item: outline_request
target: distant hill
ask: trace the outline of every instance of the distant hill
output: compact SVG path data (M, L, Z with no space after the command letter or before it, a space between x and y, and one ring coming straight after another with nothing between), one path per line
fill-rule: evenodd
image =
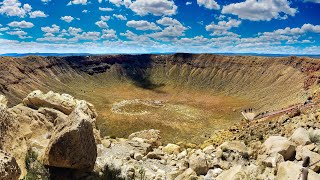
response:
M53 56L57 57L76 56L87 56L92 55L90 56L99 55L114 55L118 53L108 53L102 54L104 53L99 54L83 53L7 53L5 54L0 54L0 56L18 57L33 56ZM252 53L204 53L207 54L213 54L231 56L252 56L271 57L286 57L290 56L305 57L316 58L320 58L320 53L319 55L311 54L272 54ZM161 55L180 54L176 52L153 52L148 54L152 54L156 55L157 54ZM137 55L140 53L122 53L125 54ZM203 54L201 53L187 53L190 54ZM143 53L141 54L145 54L147 53ZM185 54L182 52L181 52L181 53Z

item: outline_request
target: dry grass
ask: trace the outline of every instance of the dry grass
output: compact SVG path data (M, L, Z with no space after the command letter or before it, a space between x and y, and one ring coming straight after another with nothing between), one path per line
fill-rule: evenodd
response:
M121 137L126 137L132 133L138 131L151 128L158 129L162 132L163 142L175 142L184 141L188 142L199 143L206 139L210 134L216 130L227 127L233 124L241 118L240 111L242 107L249 106L248 101L233 97L220 96L216 96L206 91L193 90L189 90L167 86L161 87L154 90L149 90L137 87L128 83L118 83L90 84L78 81L68 84L70 93L80 98L85 99L94 104L99 114L98 125L103 135ZM113 105L124 100L136 100L134 99L161 101L163 106L156 107L143 104L131 104L121 107L121 110L133 113L131 114L116 113L112 111ZM139 114L139 112L149 112L145 114Z

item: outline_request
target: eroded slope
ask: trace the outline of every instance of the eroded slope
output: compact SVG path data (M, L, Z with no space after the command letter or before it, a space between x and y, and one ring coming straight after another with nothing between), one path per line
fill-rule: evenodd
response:
M8 97L12 106L33 90L38 89L45 91L53 90L59 92L66 92L79 98L86 99L94 104L101 115L99 122L102 132L106 131L106 135L126 136L131 133L139 130L151 128L160 129L164 134L164 140L172 139L176 141L196 138L192 141L197 142L199 137L210 135L211 131L230 125L241 118L239 111L244 108L253 108L260 112L286 107L293 104L302 103L311 95L316 92L318 80L318 72L320 65L316 59L295 57L278 58L234 56L177 54L173 55L131 55L64 57L34 57L16 58L0 57L0 92ZM134 115L112 113L113 105L126 101L153 101L162 103L163 107L156 108L134 103L123 107L125 112L133 112ZM134 113L146 112L141 116Z

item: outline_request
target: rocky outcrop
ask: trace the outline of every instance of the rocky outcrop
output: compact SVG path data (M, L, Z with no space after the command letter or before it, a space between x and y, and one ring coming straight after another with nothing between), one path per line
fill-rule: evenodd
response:
M96 160L97 152L96 142L100 142L100 136L99 132L95 127L95 122L97 114L92 104L82 100L78 100L69 95L50 92L45 94L38 90L30 93L23 103L7 109L5 105L5 98L1 98L1 102L4 102L4 105L0 106L0 124L1 130L0 137L1 143L0 149L3 149L12 154L21 170L21 179L27 174L26 160L27 154L31 148L36 155L36 162L43 162L47 167L75 169L83 171L92 171Z
M68 115L72 112L76 105L76 100L71 96L67 94L63 94L61 95L57 93L50 91L46 94L45 94L39 90L36 90L31 93L24 99L23 100L23 104L34 109L37 109L41 107L47 107L55 109L60 111Z
M299 129L296 129L290 138L290 140L296 144L297 146L300 145L307 145L311 143L311 142L308 131L306 129L302 128L297 128Z
M299 165L289 161L281 163L280 163L277 174L276 179L280 180L295 179L300 179L301 177L301 166L299 166ZM308 173L308 180L316 180L320 179L320 175L316 173L313 171L309 170Z
M21 171L14 157L12 157L7 153L1 150L0 151L0 179L7 180L17 180L19 177L21 173Z
M195 171L197 175L206 175L208 170L209 170L209 167L207 159L206 154L200 150L196 150L189 158L189 167Z
M281 154L284 158L284 160L289 160L293 158L295 154L295 145L286 138L285 137L277 136L271 136L262 144L262 148L260 152L260 154L264 154L269 155L277 153Z
M92 125L93 121L92 117L94 113L90 109L85 101L80 101L76 104L74 109L65 122L59 125L54 131L51 138L48 146L45 153L44 158L44 164L50 166L64 168L77 169L92 170L94 166L97 155L97 149L93 129L94 126Z

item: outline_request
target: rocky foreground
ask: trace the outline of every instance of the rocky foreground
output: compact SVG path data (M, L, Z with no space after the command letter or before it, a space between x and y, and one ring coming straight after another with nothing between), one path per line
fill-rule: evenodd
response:
M270 132L261 132L269 135L266 139L241 141L226 141L219 144L212 144L208 141L198 148L193 146L185 146L174 144L162 145L160 132L156 130L147 130L131 134L127 139L120 138L100 137L100 133L95 124L97 114L92 104L82 100L78 100L69 95L50 92L45 94L40 91L34 91L25 98L22 103L10 108L7 107L7 99L0 95L0 179L101 179L220 179L299 179L301 175L302 162L305 157L310 157L310 163L308 179L320 179L320 129L295 123L296 128L290 136L272 136L278 133L273 129L281 129L282 123L273 123L274 126ZM286 123L293 122L298 119L299 115L285 120ZM318 121L317 117L312 121Z

